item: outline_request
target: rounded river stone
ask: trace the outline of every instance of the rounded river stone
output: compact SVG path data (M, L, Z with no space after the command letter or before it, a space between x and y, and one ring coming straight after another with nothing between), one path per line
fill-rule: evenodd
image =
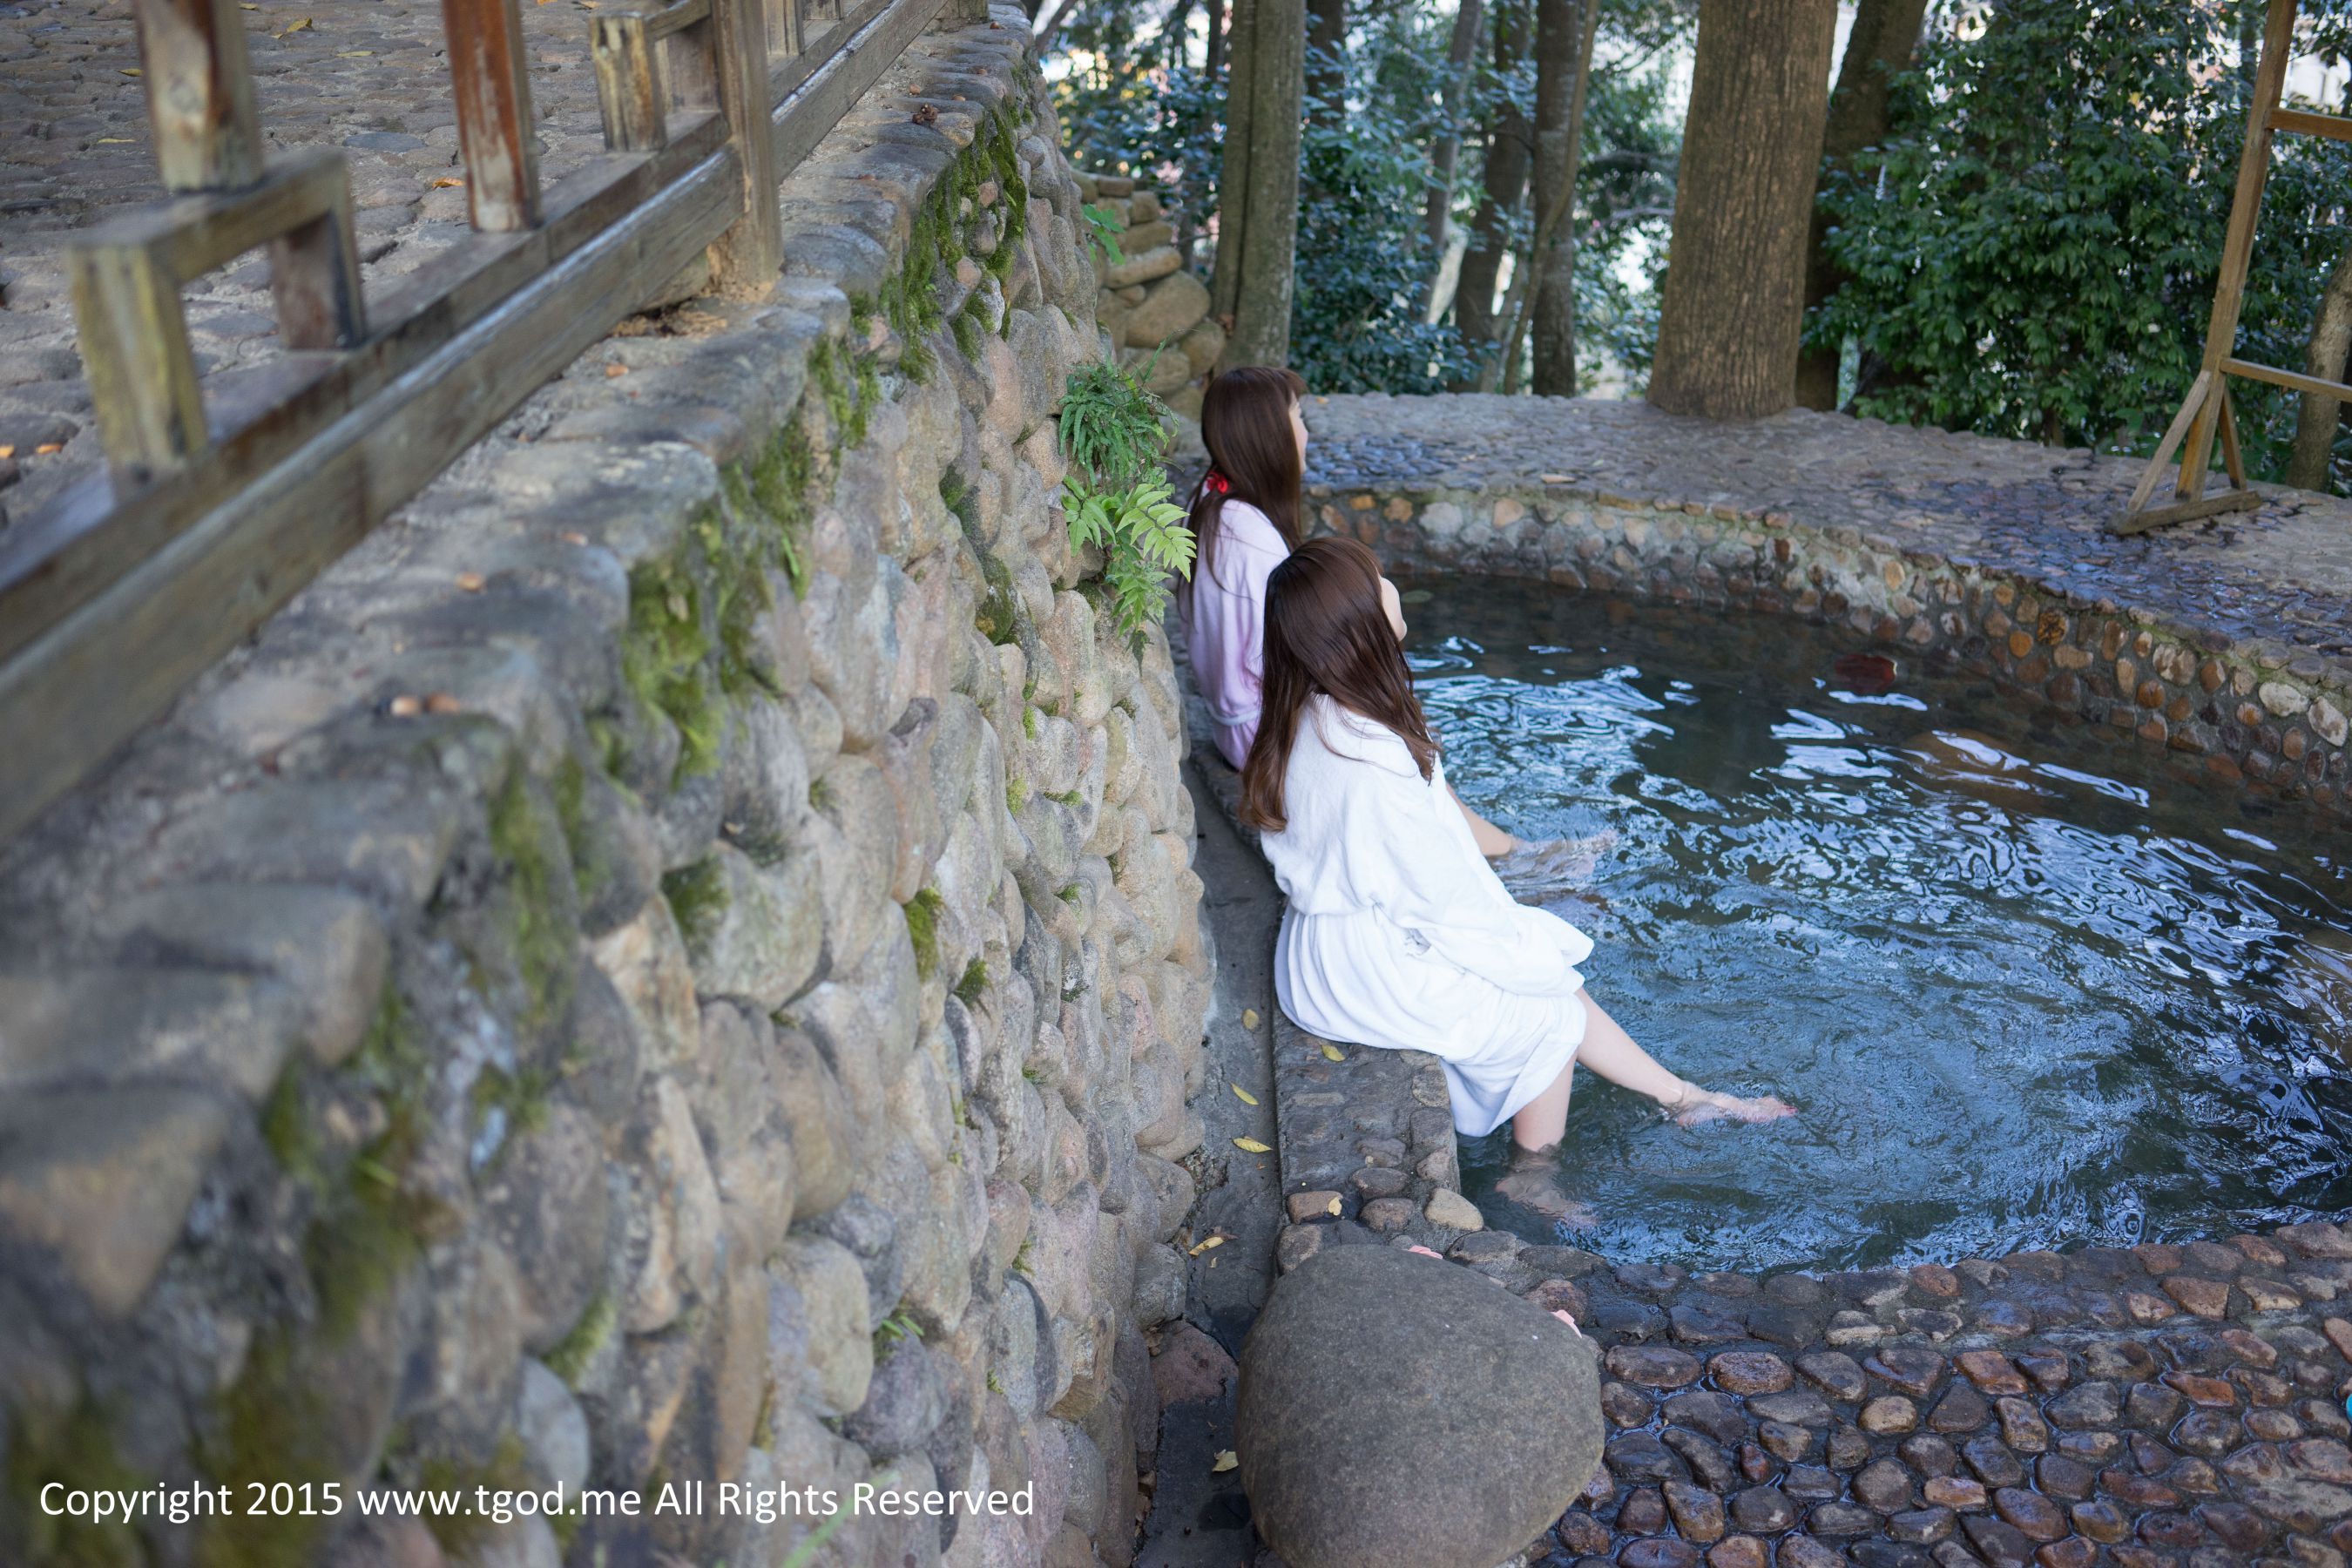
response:
M1594 1345L1557 1319L1466 1268L1381 1246L1322 1250L1279 1281L1243 1348L1235 1431L1241 1477L1259 1534L1293 1568L1492 1568L1540 1534L1581 1491L1600 1463L1604 1437Z

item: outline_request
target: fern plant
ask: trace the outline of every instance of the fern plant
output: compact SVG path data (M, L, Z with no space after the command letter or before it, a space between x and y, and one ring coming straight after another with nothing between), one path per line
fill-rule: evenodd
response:
M1189 579L1196 548L1184 509L1176 504L1162 466L1169 443L1166 407L1145 385L1151 365L1137 370L1106 360L1071 373L1059 419L1060 439L1070 466L1062 490L1072 548L1100 547L1104 556L1103 577L1116 623L1123 635L1136 636L1161 616L1168 602L1167 578L1171 573Z
M1111 267L1120 266L1126 259L1119 241L1126 226L1108 207L1087 205L1081 207L1081 213L1086 221L1088 239Z

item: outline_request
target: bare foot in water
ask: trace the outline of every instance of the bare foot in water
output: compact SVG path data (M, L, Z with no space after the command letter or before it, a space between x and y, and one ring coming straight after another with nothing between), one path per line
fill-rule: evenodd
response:
M1556 1172L1548 1163L1515 1162L1518 1167L1496 1184L1496 1192L1544 1216L1577 1229L1590 1228L1597 1224L1597 1216L1589 1206L1568 1196L1559 1184Z
M1675 1124L1687 1128L1716 1121L1727 1119L1747 1123L1760 1123L1794 1116L1797 1109L1774 1096L1742 1098L1703 1089L1679 1109L1669 1109Z

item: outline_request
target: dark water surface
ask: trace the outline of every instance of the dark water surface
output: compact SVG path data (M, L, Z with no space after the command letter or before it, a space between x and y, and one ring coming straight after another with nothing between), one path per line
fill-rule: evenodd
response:
M2077 721L2014 713L1989 684L1855 655L1859 644L1780 617L1720 617L1486 582L1404 586L1419 689L1463 797L1523 837L1616 830L1590 896L1554 906L1596 939L1586 978L1593 995L1665 1065L1708 1087L1783 1095L1803 1114L1771 1128L1673 1129L1649 1102L1580 1071L1564 1152L1568 1186L1597 1213L1596 1226L1569 1231L1492 1195L1507 1132L1464 1149L1469 1195L1520 1233L1633 1258L1708 1267L1843 1267L2000 1254L2024 1247L2177 1239L2345 1211L2352 1203L2352 853L2312 813L2160 775L2139 749Z

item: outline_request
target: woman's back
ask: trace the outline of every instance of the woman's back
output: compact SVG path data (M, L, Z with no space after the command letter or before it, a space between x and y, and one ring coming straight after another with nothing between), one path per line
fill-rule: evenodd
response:
M1262 703L1264 605L1267 577L1289 552L1274 522L1256 506L1230 496L1221 501L1213 551L1197 569L1180 606L1194 681L1215 722L1220 752L1239 768L1255 734Z

